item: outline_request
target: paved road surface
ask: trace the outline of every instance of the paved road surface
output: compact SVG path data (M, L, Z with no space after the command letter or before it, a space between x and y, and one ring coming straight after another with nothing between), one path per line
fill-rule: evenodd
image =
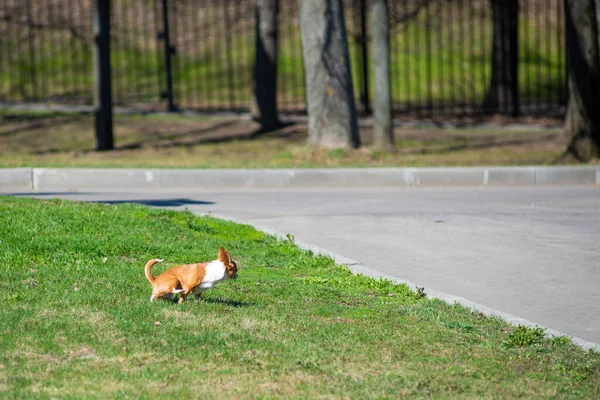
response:
M457 295L500 311L515 315L592 342L600 343L600 189L588 187L540 188L443 188L363 189L326 189L159 191L30 194L36 197L60 197L78 200L140 202L160 207L184 208L199 212L214 212L294 235L297 240L310 243L361 262L372 269L437 290Z

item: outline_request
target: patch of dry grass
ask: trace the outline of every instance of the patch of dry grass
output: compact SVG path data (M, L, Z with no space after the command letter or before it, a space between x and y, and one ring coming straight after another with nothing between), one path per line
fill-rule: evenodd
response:
M543 165L553 163L564 150L565 143L559 128L536 129L466 128L395 129L397 152L381 152L370 147L372 132L370 126L361 126L361 135L366 146L356 150L329 150L310 147L306 143L306 127L304 123L293 124L277 131L252 137L260 126L248 119L151 115L147 116L117 116L115 122L116 150L108 152L95 152L92 116L81 114L17 114L5 112L0 115L0 167L150 167L173 168L279 168L435 166L528 165Z

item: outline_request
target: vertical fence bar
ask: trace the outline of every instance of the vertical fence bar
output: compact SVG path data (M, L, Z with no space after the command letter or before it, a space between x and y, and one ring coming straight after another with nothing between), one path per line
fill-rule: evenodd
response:
M536 101L536 115L539 115L541 110L543 109L542 79L541 77L542 73L542 67L541 50L542 48L540 31L541 27L541 19L540 4L536 2L534 6L536 17L536 30L535 28L536 35L536 61L537 67L536 86L537 90Z
M12 100L9 98L10 88L10 68L11 62L9 53L12 53L9 49L12 44L11 38L7 36L7 42L0 42L0 65L7 66L9 67L6 70L7 76L3 76L3 79L0 80L0 101L5 99L5 92L6 94L6 100ZM4 10L8 11L8 7L6 0L0 0L0 7ZM7 29L6 35L11 29L7 28L11 21L7 19L5 22Z
M112 98L115 104L122 103L121 95L122 91L121 84L122 79L120 58L122 54L122 48L123 44L120 36L118 35L116 27L120 26L118 19L121 15L121 13L117 11L121 5L120 1L112 4L110 10L111 16L110 14L111 27L110 31L112 36L111 39L111 49L112 67L114 71L116 71L112 80L112 85L113 89Z
M72 0L68 0L68 1L65 5L68 10L69 19L66 23L71 26L72 30L69 34L69 39L64 41L69 43L68 50L65 49L67 45L63 45L63 53L66 60L67 54L64 53L68 51L68 53L70 64L70 70L65 72L66 76L65 83L70 78L69 88L70 98L69 102L73 102L73 98L77 92L76 87L76 79L75 74L79 72L75 68L75 51L76 47L74 39L75 36L73 32L76 32L76 23L75 19L77 14L74 9L73 5ZM62 20L62 13L61 18Z
M135 96L135 101L139 101L143 100L143 94L140 90L140 86L139 82L140 78L140 68L138 52L138 42L137 37L139 28L134 13L135 2L126 4L127 12L123 11L124 17L122 18L127 20L127 24L123 30L128 39L125 42L127 46L126 53L128 57L133 57L132 63L134 70L131 75L131 83L128 79L128 84L134 87L126 91Z
M359 0L360 14L360 35L361 57L362 89L361 87L361 103L363 108L363 112L367 114L371 114L370 100L369 95L369 82L368 59L368 47L367 24L367 9L366 0Z
M469 22L466 16L466 9L464 0L461 4L461 8L459 12L460 38L459 37L460 49L459 76L460 78L460 99L458 99L458 115L464 115L467 101L468 91L468 78L465 77L465 68L468 63L468 33L467 31Z
M192 75L193 79L194 96L193 103L195 108L201 108L203 96L202 93L202 88L200 82L200 75L201 65L199 56L200 52L200 47L204 40L203 30L199 29L198 18L199 13L202 6L200 2L196 2L189 13L190 19L189 24L192 28L194 33L193 38L193 42L191 45L193 50L190 55L193 65L192 69L193 73Z
M521 55L523 59L527 60L523 68L521 68L521 73L524 77L523 81L524 87L522 91L525 97L527 106L524 106L522 100L522 110L524 111L530 112L531 104L531 92L530 67L531 54L530 53L530 37L531 19L529 13L529 5L527 0L521 0L520 3L522 6L521 12L524 17L524 28L520 30L523 39L522 41L525 54Z
M155 94L160 92L160 88L155 90L153 83L153 68L152 45L150 44L150 40L156 40L156 26L154 26L152 22L153 20L154 8L151 4L143 3L138 1L137 4L136 14L143 18L144 23L142 38L140 45L142 48L143 59L141 60L144 65L145 71L143 82L147 98L155 100Z
M444 80L444 69L446 68L445 61L445 53L447 50L447 46L444 46L444 41L445 31L449 26L451 30L452 21L448 21L447 16L447 5L438 4L438 9L436 14L438 15L436 33L438 37L437 40L437 47L436 52L438 56L438 60L437 64L439 69L438 71L439 87L438 101L439 105L439 110L443 115L446 110L446 97L444 87L445 89Z
M451 2L447 4L450 23L450 31L448 35L449 43L448 47L449 55L449 101L448 101L451 113L456 113L456 104L455 99L456 95L455 66L455 59L456 45L454 33L456 21L455 14L456 2Z
M200 19L201 14L205 19L207 14L206 7L206 2L202 0L201 5L202 13L199 12L195 13L196 18L193 21L202 29L200 29L202 37L198 41L196 45L198 52L196 65L200 67L198 74L198 80L199 92L201 95L200 106L204 108L208 108L209 101L207 99L209 99L206 82L208 61L206 55L208 53L207 44L210 43L210 38L207 23Z
M207 66L206 86L209 93L209 98L213 97L209 109L218 107L221 101L221 94L216 90L218 83L221 79L215 71L219 61L218 56L218 49L216 41L216 31L210 23L217 20L217 9L216 11L217 4L209 1L207 6L210 10L210 18L206 23L207 29L209 29L209 42L210 46L207 50L208 57Z
M228 98L229 104L229 108L233 108L235 103L235 96L233 88L234 82L232 59L232 46L231 25L231 21L229 13L229 6L230 0L223 0L223 16L225 24L226 29L225 30L225 59L226 63L227 85Z
M546 115L550 112L552 103L553 92L552 88L553 68L553 58L551 50L551 44L553 36L552 33L552 15L553 7L545 7L546 17L545 21L546 27L546 56L550 61L548 64L548 69L547 74L545 95L546 101L546 109L545 111Z
M233 27L238 28L235 30L231 29L234 33L232 39L231 37L232 44L230 57L232 61L231 63L232 75L232 87L233 109L241 109L244 99L238 92L238 87L240 87L244 76L244 71L240 70L240 66L243 60L240 50L240 37L235 34L239 28L244 23L239 12L239 6L240 2L236 1L228 3L228 11L229 19ZM236 25L234 21L238 21Z
M190 85L181 85L182 79L182 72L185 67L185 49L182 42L180 32L185 32L185 28L182 24L181 15L181 9L178 9L178 1L168 1L167 7L170 7L168 14L169 14L169 41L171 45L171 54L173 89L173 96L179 106L179 108L187 102L187 89Z
M94 100L95 116L96 150L113 150L112 101L110 53L110 0L94 0L94 14L93 21L94 43L94 56L95 96Z
M421 31L419 21L419 17L418 12L415 16L414 25L415 23L415 39L413 43L415 44L415 54L416 58L415 61L416 81L416 85L415 102L417 106L417 116L421 117L423 106L421 91L421 84L423 78L421 72L422 65L421 48Z
M198 99L197 71L198 66L196 62L197 48L200 41L197 39L198 31L195 26L193 17L196 13L197 3L192 4L188 4L189 9L184 10L187 17L186 22L187 26L183 33L190 32L188 39L188 47L184 48L180 58L183 58L184 54L188 65L189 75L189 101L187 107L192 108L196 108Z
M159 99L163 100L163 92L162 88L163 82L163 69L164 67L162 58L164 54L164 50L161 51L161 47L158 42L155 47L156 53L156 87ZM153 0L154 31L156 32L156 37L158 41L162 40L161 37L160 20L161 20L160 16L162 15L161 9L161 5L159 3L160 0Z
M426 95L427 97L427 114L430 118L433 114L433 93L432 95L433 87L433 80L432 61L433 57L432 52L432 41L431 36L432 32L431 9L430 5L426 7L425 14L425 30L426 59L427 91Z
M298 60L296 66L298 71L301 71L302 73L298 74L301 76L300 84L301 82L301 93L303 93L302 102L302 107L303 111L306 111L306 76L303 72L303 54L302 50L301 37L299 33L300 25L299 18L296 18L298 36L295 42L297 47L297 52L301 56L297 58ZM296 16L299 16L299 8L297 2L293 1Z
M40 40L40 44L43 50L44 54L43 58L46 75L46 78L41 81L46 83L46 90L44 90L44 96L46 99L52 96L55 87L56 75L52 59L52 51L53 47L52 40L52 34L49 32L43 32L41 26L38 30ZM50 10L51 4L44 3L44 7L39 6L38 23L42 24L46 21L50 22Z
M415 82L411 77L411 68L415 68L411 66L411 56L412 58L411 49L411 45L413 42L410 38L408 23L404 22L407 26L403 29L401 29L403 33L401 37L404 44L404 50L406 62L405 68L406 76L405 75L406 80L405 85L406 89L406 93L407 105L406 111L409 115L412 109L411 86L411 82ZM402 4L401 15L406 15L408 11L407 1L403 1Z
M48 3L47 23L49 28L46 34L49 40L49 60L51 67L52 75L54 79L53 86L51 91L50 98L53 99L58 95L63 93L64 87L62 81L62 63L58 63L55 61L59 59L60 52L56 49L60 49L60 43L62 42L61 31L53 28L55 26L56 16L60 11L62 3Z
M468 32L469 40L469 62L468 60L469 69L467 70L469 86L469 95L468 99L465 103L465 107L464 111L465 115L472 113L477 113L479 108L479 104L483 102L479 98L478 94L477 75L472 73L472 70L476 62L476 33L475 29L476 21L479 23L480 29L484 29L485 23L485 14L478 13L478 11L474 5L469 10L469 34ZM486 87L485 82L482 87Z
M85 49L89 46L86 46L86 40L85 36L77 40L76 36L72 36L73 40L73 52L74 56L73 63L73 74L76 78L75 89L78 97L83 95L87 90L86 85L85 74L87 71L85 59ZM80 28L83 20L83 11L80 2L75 1L74 6L76 10L74 14L77 16L74 20L76 28L80 34L85 35L86 30ZM83 98L81 102L85 102L85 98Z
M174 102L172 67L172 62L171 57L174 53L174 49L171 45L170 38L169 21L168 0L161 0L163 21L163 31L159 34L159 38L163 40L163 44L165 61L166 82L167 86L166 91L160 96L167 99L167 108L169 112L177 111Z
M30 66L29 73L29 77L31 88L31 98L39 101L38 93L36 89L36 60L35 45L33 29L33 21L31 0L27 0L27 11L28 39L29 61ZM15 25L11 31L17 32L13 37L17 47L16 55L18 60L20 53L20 39L18 34L18 25ZM27 100L25 86L23 90L24 99ZM21 68L18 64L17 68L20 77ZM20 85L24 85L23 84L20 78Z
M487 55L486 52L487 44L493 42L493 39L488 42L488 39L486 35L486 22L488 14L484 9L481 16L483 21L479 24L479 43L481 55L484 57ZM483 67L481 61L477 65L480 74L474 73L475 82L479 83L483 88L483 102L485 102L488 91L487 87L488 79L486 79L485 68ZM493 22L492 20L492 38L493 36Z
M202 21L202 36L203 40L198 45L200 49L200 60L202 60L203 69L201 69L202 73L200 77L199 84L202 88L202 103L205 108L210 108L210 93L208 85L208 76L209 72L208 67L210 66L209 45L211 39L208 22L204 22L204 20L200 20L200 15L196 14L196 22ZM202 15L205 19L208 13L207 10L206 0L202 0Z
M558 56L560 70L564 72L559 76L560 88L558 94L559 95L558 104L560 107L566 103L567 81L566 77L568 73L567 69L566 60L566 53L563 40L565 39L564 33L565 31L563 2L559 1L557 3L557 21L559 21L559 25L560 29L557 29L557 42L559 47Z

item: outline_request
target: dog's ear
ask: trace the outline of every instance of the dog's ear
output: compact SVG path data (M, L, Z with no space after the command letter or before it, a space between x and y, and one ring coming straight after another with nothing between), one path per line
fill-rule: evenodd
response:
M222 247L219 249L218 256L218 260L219 260L225 264L228 265L230 265L232 261L230 256L228 252Z

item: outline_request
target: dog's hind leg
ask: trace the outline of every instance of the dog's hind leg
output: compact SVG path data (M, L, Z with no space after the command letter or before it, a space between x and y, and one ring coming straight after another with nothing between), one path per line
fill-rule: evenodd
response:
M200 300L203 292L201 289L200 291L194 292L195 300L197 303Z

